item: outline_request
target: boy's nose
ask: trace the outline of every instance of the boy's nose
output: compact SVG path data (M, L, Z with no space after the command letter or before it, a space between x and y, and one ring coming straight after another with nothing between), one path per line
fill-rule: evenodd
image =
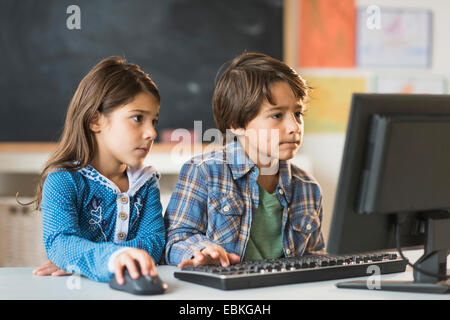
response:
M291 115L289 118L287 126L287 130L289 134L301 133L302 127L303 126L302 123L304 122L300 121L300 122L296 119L295 115Z

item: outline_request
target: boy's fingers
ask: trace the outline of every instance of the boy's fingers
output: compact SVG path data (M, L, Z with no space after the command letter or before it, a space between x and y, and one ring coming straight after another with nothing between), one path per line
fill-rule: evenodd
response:
M203 264L205 261L206 260L204 254L199 250L195 250L194 252L194 256L192 260L194 266L197 266Z
M230 261L229 261L227 252L222 247L218 246L215 251L217 252L217 255L220 261L221 265L225 267L230 265Z
M209 246L203 250L203 253L207 254L211 257L214 262L215 263L221 262L219 263L224 267L229 265L229 261L226 252L222 247L218 246Z
M209 254L211 258L216 259L220 257L220 255L219 251L218 251L215 249L211 249L210 251L209 249Z
M203 253L199 250L194 250L193 253L193 257L190 259L183 260L183 261L179 263L177 267L180 268L182 268L188 266L198 266L203 264L206 260L206 259Z
M186 266L193 266L193 259L188 259L186 260L185 260L179 263L177 267L181 269L182 268Z
M230 261L229 261L227 253L225 251L220 254L220 261L223 267L226 267L230 265Z
M240 257L237 255L233 253L227 253L229 260L235 263L239 262L240 261Z

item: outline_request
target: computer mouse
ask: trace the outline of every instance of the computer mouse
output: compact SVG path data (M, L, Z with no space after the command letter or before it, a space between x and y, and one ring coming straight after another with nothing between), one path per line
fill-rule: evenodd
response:
M114 274L109 283L110 288L117 290L126 292L137 295L150 295L161 294L165 292L168 288L167 284L160 279L159 276L154 277L141 275L138 279L132 279L127 269L124 269L124 279L125 281L123 285L118 284L116 280ZM140 272L139 267L138 270Z

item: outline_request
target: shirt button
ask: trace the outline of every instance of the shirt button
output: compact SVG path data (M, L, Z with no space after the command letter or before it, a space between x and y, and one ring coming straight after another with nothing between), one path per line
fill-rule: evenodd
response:
M123 212L120 212L119 216L121 220L126 220L127 218L127 213Z
M120 200L122 204L127 204L128 202L128 197L124 195L124 196L121 197Z
M290 255L291 254L291 250L290 249L286 249L286 254Z
M306 226L306 228L309 232L312 228L311 223L310 225L309 222Z
M282 195L284 194L283 188L282 190L280 187L279 192L279 194Z
M120 232L119 234L118 232L118 238L121 240L125 239L126 235L124 232Z
M223 208L224 213L225 212L229 212L230 211L230 207L227 205L226 204Z

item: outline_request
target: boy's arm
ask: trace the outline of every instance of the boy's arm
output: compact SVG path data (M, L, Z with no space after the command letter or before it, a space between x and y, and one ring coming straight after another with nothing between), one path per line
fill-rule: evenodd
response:
M162 207L160 199L160 192L157 180L154 180L153 184L149 187L144 200L145 201L143 210L140 217L138 219L141 221L136 221L138 229L136 237L123 243L124 246L142 249L148 252L156 264L162 259L165 242L165 232L164 221L162 215Z
M111 255L122 247L113 243L103 242L99 243L90 241L81 237L78 223L79 215L76 206L77 200L76 187L70 173L65 171L50 173L44 183L41 207L43 218L43 234L44 244L48 259L52 261L56 266L68 272L72 272L80 274L97 281L109 281L111 274L108 269L108 263Z
M208 223L207 202L208 201L207 176L203 171L201 166L189 162L184 164L181 169L176 185L164 217L167 235L166 252L166 261L167 263L176 265L185 260L193 258L195 250L201 250L210 245L217 245L206 237L206 232Z
M321 194L319 200L317 203L316 209L320 223L320 225L316 230L312 232L307 245L305 252L307 254L325 254L325 245L322 230L323 207L322 204L322 196Z

